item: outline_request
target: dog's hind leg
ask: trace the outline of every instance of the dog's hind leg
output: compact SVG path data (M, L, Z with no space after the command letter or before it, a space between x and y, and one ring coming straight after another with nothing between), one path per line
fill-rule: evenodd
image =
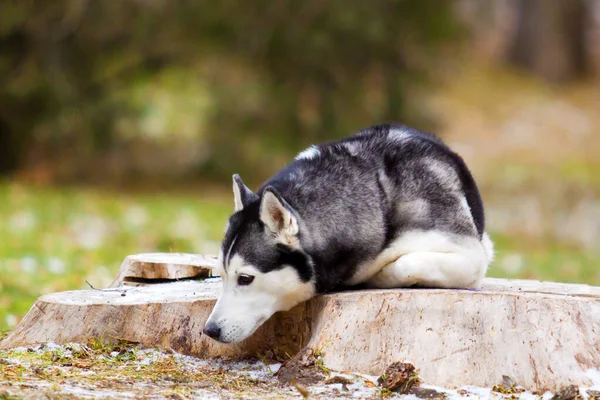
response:
M439 252L417 251L403 255L397 260L385 266L366 283L370 288L391 288L417 286L424 287L457 288L478 288L485 274L490 260L483 247L479 245L480 249L465 249L465 251L447 252Z

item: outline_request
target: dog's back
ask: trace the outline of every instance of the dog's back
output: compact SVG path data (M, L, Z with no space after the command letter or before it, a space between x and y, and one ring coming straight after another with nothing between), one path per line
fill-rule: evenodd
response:
M420 285L431 286L475 286L484 275L492 255L491 243L484 232L484 214L482 201L472 176L461 157L454 153L439 138L402 126L382 125L360 131L357 135L343 140L312 147L299 154L297 158L266 183L258 194L268 186L274 186L298 214L309 235L300 238L302 248L313 258L318 278L318 291L332 290L340 285L367 283L379 287ZM383 269L407 255L416 252L429 254L424 257L432 263L440 258L439 254L460 254L461 261L451 260L452 267L444 266L425 273L410 272L410 276L377 276ZM476 258L476 266L470 267L461 257ZM416 266L404 267L405 271ZM398 275L397 267L392 275Z
M287 310L317 294L359 284L380 288L416 286L466 288L478 286L492 258L492 245L484 230L483 206L475 183L463 161L437 138L405 127L384 125L367 129L348 139L312 147L300 153L296 159L273 177L255 194L235 175L233 181L235 211L230 218L219 256L219 264L223 278L223 291L203 330L208 336L223 342L237 342L249 336L275 312Z

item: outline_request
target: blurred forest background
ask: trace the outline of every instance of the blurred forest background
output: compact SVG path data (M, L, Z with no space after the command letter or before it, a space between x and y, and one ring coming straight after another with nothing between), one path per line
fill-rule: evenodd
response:
M480 186L488 212L488 228L497 246L497 256L489 275L600 284L600 0L374 0L369 2L286 0L275 2L131 0L117 1L65 0L46 1L0 0L0 330L12 328L41 293L86 287L85 280L98 287L108 285L126 254L151 251L217 252L226 218L232 210L231 175L237 172L255 188L307 145L344 136L372 124L395 121L436 133L465 158Z

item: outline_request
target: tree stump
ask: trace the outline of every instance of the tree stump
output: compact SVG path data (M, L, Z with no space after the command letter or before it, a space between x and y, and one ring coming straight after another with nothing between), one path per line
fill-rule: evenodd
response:
M164 283L169 281L186 280L199 280L207 278L211 276L211 272L216 265L217 260L215 256L210 256L175 253L168 254L162 253L148 253L150 254L131 255L126 257L119 270L115 279L109 287L114 288L124 285L133 286L155 283Z
M3 349L49 342L86 342L91 338L122 339L150 346L160 346L194 356L236 358L260 355L293 355L306 346L323 349L325 365L334 370L380 375L389 364L398 361L408 361L415 365L426 383L452 388L468 385L490 387L502 381L502 375L510 376L517 384L534 391L557 390L569 384L590 386L589 370L600 369L600 287L521 280L485 279L482 290L405 289L349 291L319 296L285 313L278 313L251 337L239 344L220 344L202 335L201 330L217 299L220 288L220 278L209 278L202 281L185 280L177 282L153 284L151 279L134 283L146 286L120 286L109 289L73 291L44 295L39 299L17 327L0 345ZM169 276L189 276L193 273L170 273L177 269L166 265L183 265L181 255L149 256L128 257L128 265L141 265L140 269L125 267L120 271L139 271L132 275L128 272L123 276ZM212 260L199 258L188 266L210 269ZM156 269L171 272L154 275L144 269Z

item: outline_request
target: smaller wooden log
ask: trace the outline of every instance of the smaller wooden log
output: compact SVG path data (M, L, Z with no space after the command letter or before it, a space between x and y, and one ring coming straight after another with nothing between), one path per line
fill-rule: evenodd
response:
M217 258L213 256L178 253L148 253L127 256L122 264L115 279L109 287L114 288L124 285L133 286L139 286L147 284L164 283L180 280L201 280L210 277L214 268L216 267Z

